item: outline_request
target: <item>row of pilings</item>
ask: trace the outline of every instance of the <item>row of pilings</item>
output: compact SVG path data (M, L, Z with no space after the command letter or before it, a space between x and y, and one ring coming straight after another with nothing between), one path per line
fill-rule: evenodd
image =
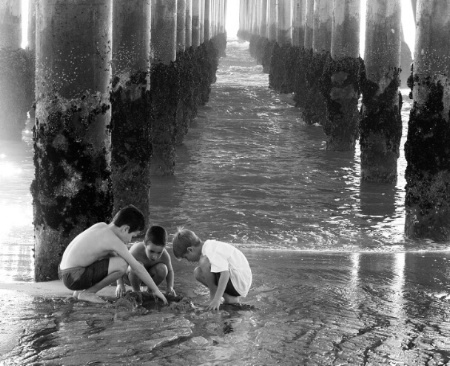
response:
M410 53L403 39L400 0L367 0L366 9L361 9L361 0L240 0L241 11L239 37L250 42L250 53L269 75L269 87L280 93L291 93L304 121L308 124L321 125L326 136L326 149L333 151L352 151L359 139L361 155L361 180L383 184L394 184L397 179L397 168L402 130L401 112L402 98L399 87L403 78L411 89L413 104L409 119L405 156L407 161L405 206L406 212L405 233L408 238L430 238L437 241L448 241L450 237L450 113L450 84L448 78L450 66L450 45L448 38L450 23L450 0L421 0L411 2L416 22L416 33L414 63L410 65L403 55ZM365 34L360 35L360 11L366 11ZM359 52L360 36L366 37L364 61Z
M15 85L2 85L0 107L9 106L16 118L1 119L1 131L10 130L14 132L0 136L9 138L23 130L27 110L36 119L33 131L35 175L31 188L33 199L35 238L35 279L39 281L57 279L57 269L64 249L76 235L96 222L108 222L115 211L128 204L133 204L142 210L148 221L151 204L151 175L173 175L175 170L175 147L182 143L191 122L196 116L198 107L208 103L211 84L215 82L219 58L225 54L226 42L225 24L226 0L96 0L29 0L29 44L27 49L21 50L19 38L12 36L19 27L21 14L16 0L4 0L0 6L0 58L0 77L7 74ZM17 84L26 91L22 109L17 107ZM24 67L18 71L15 63L23 58Z

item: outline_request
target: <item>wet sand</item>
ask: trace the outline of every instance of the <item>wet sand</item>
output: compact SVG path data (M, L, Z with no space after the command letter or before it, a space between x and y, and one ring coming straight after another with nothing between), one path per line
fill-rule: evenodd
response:
M241 309L225 306L217 313L203 310L208 298L206 289L193 281L192 266L184 262L174 262L176 276L175 289L190 298L193 306L178 309L155 304L149 307L135 307L114 298L114 286L99 293L111 302L106 306L70 300L71 293L60 282L0 284L0 310L3 315L0 327L0 365L83 365L89 364L110 365L128 364L151 365L441 365L450 361L450 313L449 268L450 252L364 253L291 252L246 250L246 254L253 269L254 281L248 297L243 301L253 309Z

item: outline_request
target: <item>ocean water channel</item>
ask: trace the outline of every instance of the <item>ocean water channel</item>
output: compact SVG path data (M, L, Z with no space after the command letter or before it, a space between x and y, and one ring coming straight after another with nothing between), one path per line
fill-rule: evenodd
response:
M405 89L402 116L404 126L396 184L361 183L360 178L360 152L326 152L323 127L306 125L288 95L280 95L268 88L268 77L250 56L247 43L229 39L226 57L222 57L208 105L201 108L182 146L178 146L175 176L153 177L151 191L151 223L163 225L172 235L180 225L192 229L204 240L211 238L233 243L246 254L253 270L254 283L247 299L248 309L225 308L215 314L202 310L208 294L192 277L192 267L183 262L174 262L176 290L192 301L184 308L120 306L111 298L108 306L76 302L67 297L50 297L14 293L14 284L33 283L33 212L29 188L34 174L32 139L29 125L24 131L21 142L0 141L0 282L13 285L8 290L0 288L0 308L6 315L0 322L0 338L11 335L10 327L20 329L0 357L0 365L90 365L94 364L197 365L442 365L450 363L450 278L448 243L437 243L430 240L410 240L404 237L405 160L403 151L411 104Z

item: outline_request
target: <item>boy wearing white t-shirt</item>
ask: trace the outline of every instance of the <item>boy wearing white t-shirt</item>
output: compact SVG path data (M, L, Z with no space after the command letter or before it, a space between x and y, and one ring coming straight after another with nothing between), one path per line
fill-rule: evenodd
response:
M252 273L248 261L243 253L232 245L227 243L214 240L207 240L203 243L195 233L190 230L180 228L175 235L173 241L173 252L176 258L180 259L184 258L191 262L199 262L199 266L195 268L194 273L196 279L210 290L210 297L211 301L207 308L209 310L218 310L223 295L225 303L238 303L241 296L246 297L252 282Z

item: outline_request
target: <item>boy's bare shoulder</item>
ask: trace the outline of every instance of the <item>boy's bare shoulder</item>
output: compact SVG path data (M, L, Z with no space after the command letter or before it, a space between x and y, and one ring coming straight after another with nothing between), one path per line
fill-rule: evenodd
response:
M133 254L140 254L144 253L145 255L145 247L144 242L140 241L141 242L137 242L133 243L129 249L130 253Z
M86 236L94 236L102 234L109 234L109 233L113 234L109 227L106 223L100 222L93 225L84 231L81 235Z
M164 248L163 251L161 259L162 262L167 263L165 264L171 263L171 258L166 248Z
M95 240L96 243L102 247L112 248L113 249L119 246L120 248L124 244L118 236L114 232L112 228L108 224L104 223L99 223L94 225L89 229L90 233L90 241Z
M111 231L109 227L109 225L104 222L100 222L91 226L88 230L97 231Z

